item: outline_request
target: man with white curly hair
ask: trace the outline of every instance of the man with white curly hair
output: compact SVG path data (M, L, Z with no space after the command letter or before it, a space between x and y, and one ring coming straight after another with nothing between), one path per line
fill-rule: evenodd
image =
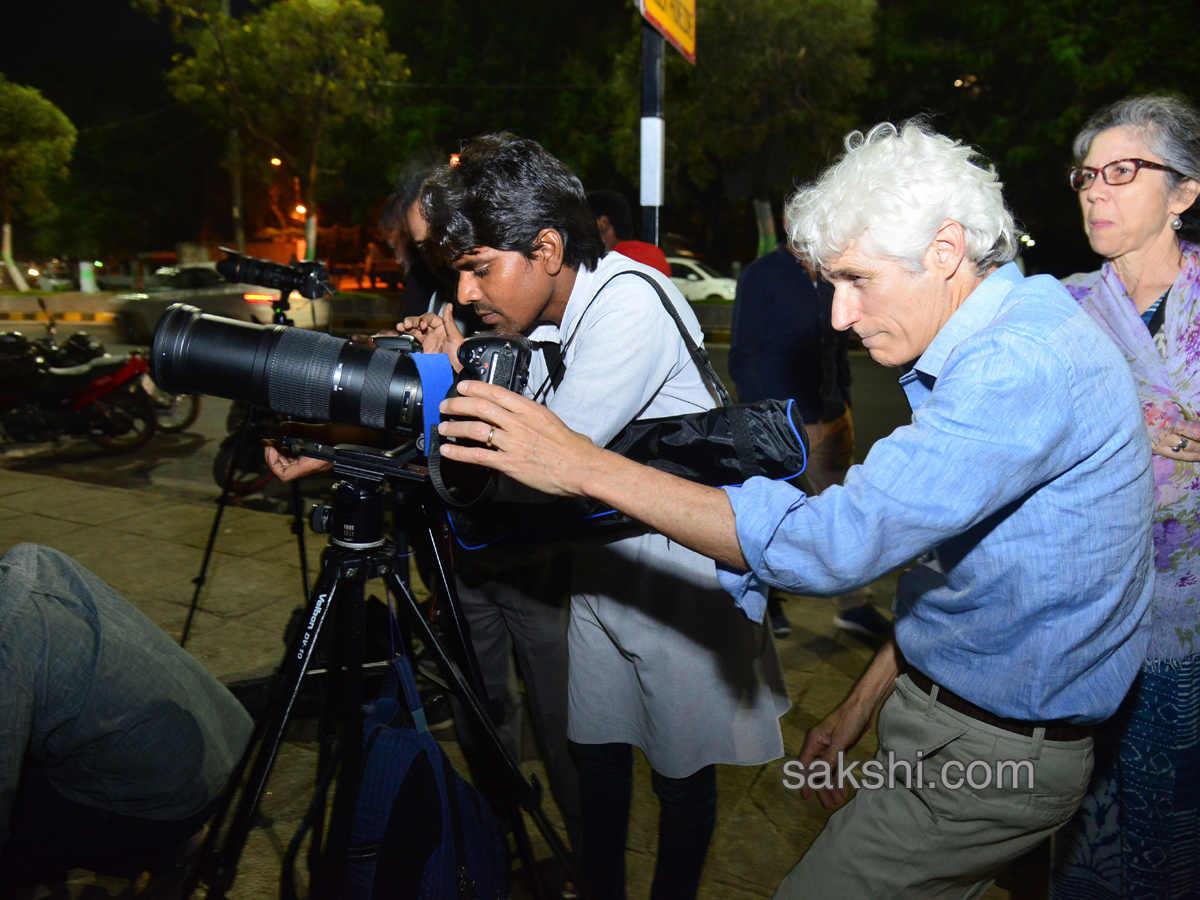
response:
M877 363L905 368L900 379L913 410L912 423L875 444L865 462L816 498L762 477L723 490L689 483L599 449L529 402L482 383L465 383L443 412L478 420L442 424L442 433L488 441L494 448L447 447L446 456L491 466L546 492L598 498L720 563L720 580L749 617L761 618L769 586L804 594L845 593L917 559L898 584L894 633L840 706L809 731L800 759L784 766L784 784L835 807L857 783L864 788L836 815L780 887L776 897L971 898L980 896L1003 866L1065 823L1083 796L1092 767L1091 725L1111 716L1133 680L1147 646L1141 623L1151 592L1152 484L1149 449L1133 384L1120 353L1052 277L1025 278L1014 263L1018 234L995 172L966 147L917 122L851 133L842 159L789 201L786 218L792 246L818 266L835 287L833 325L854 330ZM877 713L879 753L860 770L842 756L866 733Z

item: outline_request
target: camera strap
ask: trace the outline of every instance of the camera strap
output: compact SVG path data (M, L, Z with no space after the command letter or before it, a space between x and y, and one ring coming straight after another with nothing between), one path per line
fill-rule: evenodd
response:
M556 391L561 384L565 374L565 368L562 345L556 341L534 341L533 345L535 349L539 350L542 354L547 366L549 382Z

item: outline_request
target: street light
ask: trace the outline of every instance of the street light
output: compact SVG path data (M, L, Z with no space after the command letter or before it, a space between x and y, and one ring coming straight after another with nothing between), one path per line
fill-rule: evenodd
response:
M270 161L270 165L277 167L282 165L281 159L277 157L273 157Z
M295 208L296 213L303 215L308 211L305 206L299 203Z

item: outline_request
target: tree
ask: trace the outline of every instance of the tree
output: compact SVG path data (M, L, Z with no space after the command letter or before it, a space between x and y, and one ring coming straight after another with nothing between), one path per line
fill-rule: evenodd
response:
M1160 0L1151 4L1130 4L1114 0L982 0L953 4L938 0L881 0L879 36L872 53L876 73L867 99L873 118L897 121L921 113L931 116L936 128L979 147L997 167L1013 210L1037 239L1037 250L1028 254L1030 266L1063 274L1094 263L1080 227L1078 204L1065 183L1073 136L1089 115L1102 106L1129 94L1169 90L1191 92L1200 80L1200 58L1180 45L1180 36L1195 33L1200 26L1200 5L1191 0Z
M174 96L199 110L218 127L237 126L264 151L279 158L299 180L306 213L306 234L308 258L315 257L319 195L322 179L337 172L350 148L339 140L341 130L352 123L378 129L386 120L390 110L380 99L379 82L399 82L408 76L402 57L390 51L382 27L382 10L361 0L282 0L240 20L227 16L211 0L139 0L141 7L153 13L166 6L174 16L178 36L188 49L167 75Z
M387 138L386 166L396 169L406 156L432 150L442 157L457 149L463 140L491 131L505 130L536 140L577 171L590 187L609 182L616 174L614 155L619 108L612 103L611 78L615 56L636 29L630 1L598 3L593 0L565 0L519 8L511 4L482 4L465 0L380 0L393 46L403 53L413 73L409 82L392 87L393 124Z
M19 290L24 291L29 289L14 262L12 254L12 211L15 206L30 215L49 211L52 205L44 192L50 179L64 176L76 139L76 130L65 114L33 88L12 84L0 73L0 212L3 218L2 255L8 273Z

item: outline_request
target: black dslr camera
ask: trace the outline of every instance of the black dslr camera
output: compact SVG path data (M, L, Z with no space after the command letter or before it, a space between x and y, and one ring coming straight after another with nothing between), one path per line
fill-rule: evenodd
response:
M210 315L186 304L172 304L160 318L152 344L150 364L153 379L161 388L172 393L201 393L246 402L284 415L317 421L359 425L379 431L415 433L420 451L425 452L423 428L425 405L432 403L434 411L446 394L428 397L414 355L400 341L383 339L377 348L305 329L275 325L261 325ZM452 382L468 379L490 382L519 393L525 388L531 352L528 340L519 334L492 332L471 336L459 347L458 358L463 367Z

